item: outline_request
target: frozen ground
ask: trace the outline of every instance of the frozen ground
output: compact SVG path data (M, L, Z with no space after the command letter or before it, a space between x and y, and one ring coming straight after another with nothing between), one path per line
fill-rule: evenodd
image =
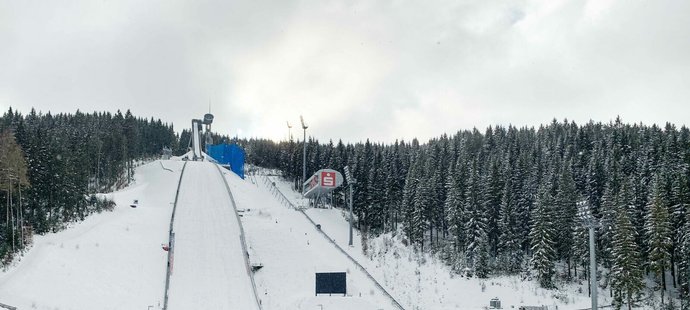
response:
M15 265L0 274L0 302L24 309L145 309L149 306L157 307L162 302L167 254L161 248L161 243L167 242L169 221L182 162L165 161L164 165L173 172L164 170L158 161L137 168L136 183L123 190L109 195L117 204L114 211L95 214L63 231L35 237L33 248ZM129 206L133 199L139 199L139 205L136 209Z

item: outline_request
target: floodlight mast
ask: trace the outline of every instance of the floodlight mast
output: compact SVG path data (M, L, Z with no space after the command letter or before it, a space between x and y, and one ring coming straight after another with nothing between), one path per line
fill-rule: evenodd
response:
M592 309L597 309L597 292L596 267L595 235L595 228L599 226L598 220L593 215L589 204L587 200L584 200L577 203L578 215L582 221L584 227L587 227L589 231L590 271L590 289Z
M286 121L288 129L288 141L292 141L291 130L292 126L289 121Z
M349 224L349 241L348 245L351 246L353 245L353 187L356 182L354 178L351 174L348 166L344 167L345 176L349 186L349 209L350 213Z
M300 115L300 119L304 134L303 135L303 171L302 184L302 188L301 192L304 197L304 182L306 182L306 130L308 127L305 123L304 119L302 115Z

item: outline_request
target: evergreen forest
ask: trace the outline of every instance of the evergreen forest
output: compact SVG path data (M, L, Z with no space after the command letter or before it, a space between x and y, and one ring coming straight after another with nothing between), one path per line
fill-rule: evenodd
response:
M406 243L419 251L434 253L460 274L468 271L480 278L498 275L521 275L533 277L545 288L556 288L560 282L586 278L588 262L588 232L578 216L578 207L588 207L599 225L596 232L598 262L608 271L598 280L622 304L638 299L646 285L645 277L653 278L657 289L663 292L675 286L687 297L690 267L690 129L667 123L663 126L625 123L619 118L609 123L556 121L538 127L490 126L482 132L475 128L437 137L421 144L417 139L396 142L322 143L312 137L307 142L307 177L323 167L342 171L348 165L355 179L354 209L358 227L365 239L386 233L401 234ZM172 126L157 120L134 117L131 112L55 114L31 112L24 116L10 109L0 119L0 200L6 215L0 219L0 265L8 262L30 242L30 234L61 230L67 224L112 206L112 202L98 200L94 194L113 191L128 184L139 161L159 156L162 147L170 147L177 156L186 152L191 133L185 129L177 136ZM265 139L233 139L245 148L248 164L279 170L298 190L302 181L302 141L273 141ZM333 195L336 206L345 206L345 192L342 187ZM214 141L230 140L225 136L214 134Z
M663 292L671 286L681 286L683 294L687 294L690 247L690 130L686 127L627 124L618 118L610 123L591 122L581 125L571 121L553 121L537 128L492 126L481 132L476 128L438 137L424 143L414 140L383 144L369 141L351 144L329 142L324 144L313 138L307 142L307 177L323 167L342 171L347 164L356 178L354 204L358 227L366 238L384 233L404 234L405 240L417 249L437 254L458 272L469 269L478 277L509 274L530 274L544 287L555 288L560 279L566 281L585 277L589 262L588 231L578 216L578 205L588 207L600 225L596 232L598 262L609 271L598 283L608 288L620 303L634 301L644 289L644 276L656 279L656 288ZM249 162L259 166L280 169L298 190L302 177L302 143L295 141L274 142L269 140L252 139L240 141L246 148ZM333 196L337 205L344 206L343 188Z
M9 263L14 256L30 244L33 233L41 234L61 230L69 223L82 220L89 214L111 208L114 204L93 194L109 192L125 187L132 179L134 167L139 161L159 155L164 146L175 148L178 141L172 126L158 120L137 118L130 112L103 113L45 114L38 113L34 110L25 116L10 109L0 119L0 204L5 214L0 220L0 266Z

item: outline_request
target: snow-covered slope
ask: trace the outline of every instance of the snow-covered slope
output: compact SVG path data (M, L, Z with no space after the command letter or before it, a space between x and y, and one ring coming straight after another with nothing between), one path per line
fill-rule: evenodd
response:
M243 180L230 172L224 172L232 191L238 208L242 210L242 220L248 241L251 262L264 265L255 275L260 298L265 310L282 309L356 309L360 310L395 309L388 298L350 261L320 234L314 226L300 213L281 205L266 188L254 183L251 177ZM331 296L323 295L315 296L315 272L347 272L347 296Z
M176 188L183 161L163 161L151 163L137 168L136 183L124 190L109 195L118 203L114 211L94 215L62 232L36 237L34 246L19 263L0 274L0 302L24 309L129 309L159 309L163 302L167 253L160 248L167 241L169 224ZM241 214L247 240L250 262L264 267L254 274L263 309L395 309L390 300L350 261L331 244L301 213L281 204L261 182L251 177L243 180L230 172L223 170ZM175 220L176 242L174 265L169 297L170 309L255 309L254 297L239 238L239 227L224 184L214 164L189 162L185 171ZM560 291L542 290L536 282L514 277L483 279L455 277L442 262L427 254L419 254L404 246L398 236L385 235L372 240L368 254L362 254L360 237L356 234L354 247L347 247L347 223L338 209L310 209L305 212L337 243L361 264L407 309L484 309L492 297L500 297L504 308L517 308L522 305L558 305L558 309L582 309L589 305L586 283L562 286ZM315 296L315 272L347 271L348 296ZM299 195L289 190L289 184L273 179L290 200L299 205ZM599 304L609 304L608 293L601 290ZM137 208L128 207L134 198L140 200Z
M255 300L240 240L240 231L234 210L227 191L215 164L207 162L189 162L184 173L174 221L175 242L173 272L170 281L168 310L186 309L258 309Z
M505 309L516 309L522 306L536 306L545 305L553 309L586 309L591 305L587 292L587 283L577 284L563 284L559 290L547 290L540 288L536 280L524 279L518 276L505 276L486 279L466 278L453 273L442 261L427 253L417 253L410 247L403 245L401 235L394 236L386 234L371 240L367 254L363 254L361 234L355 229L354 243L353 247L348 247L348 224L343 211L339 209L312 209L305 211L313 220L321 225L321 229L361 264L408 310L419 309L485 309L492 298L498 297ZM271 182L294 204L298 206L306 204L299 193L292 191L291 184L276 177L271 177ZM609 305L611 301L607 290L599 289L599 305ZM259 182L260 187L264 186L263 182Z
M149 163L138 168L135 177L136 183L124 190L109 195L117 204L113 212L105 212L93 215L63 231L35 237L35 245L17 265L0 274L0 302L24 309L145 309L150 305L156 307L162 302L167 254L161 248L161 243L167 242L169 221L182 162L165 161ZM134 199L139 199L139 206L134 208L129 207Z

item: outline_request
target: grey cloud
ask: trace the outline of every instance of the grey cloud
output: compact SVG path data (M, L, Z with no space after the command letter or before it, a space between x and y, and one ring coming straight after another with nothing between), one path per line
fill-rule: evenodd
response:
M493 124L537 125L555 118L608 121L618 115L629 121L687 123L690 88L690 19L690 4L682 1L629 2L617 1L444 1L410 2L388 1L143 1L78 1L66 3L0 0L0 40L7 43L0 50L0 107L3 111L10 105L26 112L32 107L59 112L128 109L144 117L155 116L174 123L177 130L188 127L189 119L207 112L209 100L217 121L213 128L224 133L281 138L286 136L285 120L296 122L302 113L312 125L309 132L324 141L330 139L391 141L396 138L427 137Z

